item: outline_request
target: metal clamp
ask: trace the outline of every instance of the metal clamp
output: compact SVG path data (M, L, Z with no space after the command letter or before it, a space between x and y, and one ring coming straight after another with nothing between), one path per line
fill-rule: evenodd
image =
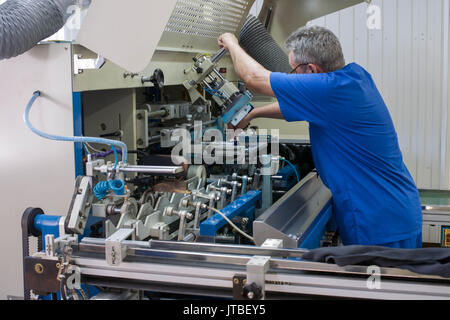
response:
M119 265L127 255L127 248L122 242L128 238L134 233L134 229L119 229L109 237L105 240L105 252L106 260L109 265Z
M270 265L270 257L266 256L253 256L248 262L246 266L247 272L247 283L245 287L243 292L248 299L252 300L261 299L265 299L265 275Z

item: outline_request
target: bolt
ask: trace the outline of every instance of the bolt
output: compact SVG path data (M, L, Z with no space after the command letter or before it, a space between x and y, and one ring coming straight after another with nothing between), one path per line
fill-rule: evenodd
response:
M143 115L139 113L138 115L137 113L137 119L140 120L144 117L141 116Z
M44 268L42 264L38 263L36 264L35 264L34 268L36 273L41 274L44 272Z
M247 295L247 298L251 300L253 300L255 296L254 292L250 291Z

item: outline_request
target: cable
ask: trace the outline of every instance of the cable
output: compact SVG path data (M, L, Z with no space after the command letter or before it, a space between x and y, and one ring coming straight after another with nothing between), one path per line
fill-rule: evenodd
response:
M97 153L102 153L105 151L99 150L95 148L87 142L84 143L92 150Z
M242 235L249 239L253 242L254 242L254 238L244 232L240 229L227 217L220 211L215 208L211 207L208 206L207 208L215 212L223 217L232 227Z
M122 161L125 165L127 162L127 148L126 144L120 141L106 139L102 138L88 137L70 137L53 135L45 133L33 127L29 120L29 114L32 106L37 98L41 95L40 91L33 92L33 96L30 100L26 108L24 116L24 121L26 125L31 131L40 136L47 139L61 141L66 141L83 143L88 142L103 144L112 145L119 147L123 150L122 155Z
M84 142L83 146L87 154L91 154L88 148Z
M89 300L86 294L82 288L81 288L79 289L78 290L78 291L81 295L84 301L85 300Z
M297 178L297 181L300 182L300 177L296 167L289 161L288 160L284 158L280 158L281 160L286 162L287 163L293 168Z
M116 149L112 144L111 147L114 153L115 159L114 171L116 170L118 162L118 154Z
M210 90L206 88L203 88L204 90L212 95L217 97L222 98L220 95L218 95Z

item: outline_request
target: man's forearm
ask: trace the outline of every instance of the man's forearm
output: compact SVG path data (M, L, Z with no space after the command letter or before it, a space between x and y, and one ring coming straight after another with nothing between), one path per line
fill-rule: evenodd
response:
M237 44L230 47L229 50L234 66L234 68L240 79L242 79L245 83L249 89L265 95L274 96L273 92L270 85L270 74L271 72L267 70L251 57Z
M264 68L244 51L239 45L235 45L229 49L230 54L232 58L235 70L239 77L245 81L252 75L260 73Z
M263 118L280 119L284 119L283 115L280 108L279 103L276 103L262 107L256 108L250 113L252 119Z

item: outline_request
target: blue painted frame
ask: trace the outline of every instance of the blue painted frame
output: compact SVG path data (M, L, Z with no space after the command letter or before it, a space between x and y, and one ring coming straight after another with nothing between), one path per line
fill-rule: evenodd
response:
M262 195L261 191L250 191L245 194L227 206L220 211L230 220L237 216L246 217L253 219L254 218L256 203L262 199ZM220 229L228 223L224 218L217 213L210 218L200 224L200 236L215 236Z
M82 107L82 92L73 92L73 112L74 132L74 136L83 136L83 130ZM74 143L75 171L75 178L79 176L84 175L83 156L83 147L82 143Z
M325 206L308 228L300 238L298 244L299 242L299 248L312 250L320 247L320 243L326 231L334 228L333 211L332 201L330 200Z

